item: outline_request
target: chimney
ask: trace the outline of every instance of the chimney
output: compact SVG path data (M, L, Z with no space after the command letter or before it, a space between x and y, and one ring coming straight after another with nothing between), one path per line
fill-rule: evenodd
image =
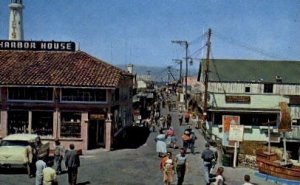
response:
M278 83L282 83L282 79L281 76L276 75L276 82Z
M22 1L23 0L11 0L11 2L9 5L10 10L9 27L9 40L23 40L23 25L22 10L24 7Z
M127 69L127 71L131 74L133 74L133 64L128 64Z

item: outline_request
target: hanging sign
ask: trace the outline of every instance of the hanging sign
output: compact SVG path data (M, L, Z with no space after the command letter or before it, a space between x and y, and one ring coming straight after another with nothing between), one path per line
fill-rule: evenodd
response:
M226 103L247 103L247 104L251 103L251 99L250 96L225 96L225 99Z
M105 120L105 115L103 114L90 114L90 120Z

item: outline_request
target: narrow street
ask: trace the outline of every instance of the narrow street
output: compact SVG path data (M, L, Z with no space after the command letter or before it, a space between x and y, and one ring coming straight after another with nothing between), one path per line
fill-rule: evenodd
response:
M130 137L130 141L137 139L146 140L146 142L136 149L133 144L132 147L128 147L129 144L122 143L128 148L122 148L107 152L100 149L88 151L85 155L81 156L81 167L79 168L78 185L92 184L101 185L157 185L162 184L163 175L159 168L160 159L155 150L155 138L158 133L156 132L150 132L149 137L145 138L149 132L143 128L136 127L135 131L140 130L140 132ZM203 150L205 141L201 135L199 130L196 130L196 134L198 138L196 141L195 155L188 154L188 159L189 167L185 178L184 185L205 185L202 168L201 151ZM3 169L0 175L0 184L11 185L16 185L20 184L25 185L33 185L35 178L29 179L24 171L19 171ZM246 173L250 174L253 181L257 184L262 184L266 185L271 184L254 178L253 171L248 169L236 169L225 167L225 176L227 185L239 185L243 183L243 177ZM179 126L177 111L171 111L172 123L178 138L178 145L182 147L182 143L180 137L187 125ZM58 176L58 181L59 185L67 185L67 174L65 173ZM171 149L173 157L180 151L177 149ZM166 109L162 109L162 114L165 115L170 112ZM176 175L172 184L176 185ZM135 144L140 144L139 142L135 142Z

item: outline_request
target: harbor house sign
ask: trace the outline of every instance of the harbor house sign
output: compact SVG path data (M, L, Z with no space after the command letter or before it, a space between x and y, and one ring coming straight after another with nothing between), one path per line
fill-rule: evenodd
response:
M12 50L39 51L75 51L75 43L73 42L68 42L48 41L24 41L6 40L0 40L0 50Z

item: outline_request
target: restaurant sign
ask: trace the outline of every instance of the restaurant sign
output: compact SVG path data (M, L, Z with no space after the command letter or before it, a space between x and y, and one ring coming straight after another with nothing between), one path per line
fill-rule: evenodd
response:
M69 42L49 41L29 41L9 40L0 40L0 50L16 50L35 51L75 51L75 42Z
M225 99L226 103L245 103L249 104L251 101L251 100L250 96L225 96Z
M105 115L103 114L90 114L90 120L105 120Z

